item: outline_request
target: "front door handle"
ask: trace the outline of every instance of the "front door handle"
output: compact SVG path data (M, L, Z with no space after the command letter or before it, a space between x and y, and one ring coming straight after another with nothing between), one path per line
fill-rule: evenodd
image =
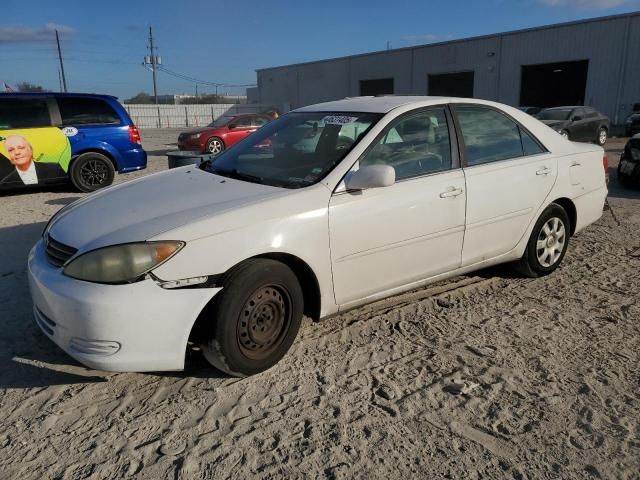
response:
M537 171L536 170L536 175L547 175L551 173L551 169L547 167L543 167L543 168Z
M440 198L456 197L460 195L465 191L461 188L450 187L449 189L445 191L440 193Z

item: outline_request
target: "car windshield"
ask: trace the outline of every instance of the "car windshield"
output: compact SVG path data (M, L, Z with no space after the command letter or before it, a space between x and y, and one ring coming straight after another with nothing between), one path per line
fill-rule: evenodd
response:
M288 188L299 188L315 184L334 168L382 116L383 114L335 112L299 112L285 115L261 128L251 135L210 161L203 163L201 168L212 173L257 183Z
M571 109L547 109L539 113L537 117L540 120L568 120L573 110Z
M213 122L209 124L208 123L208 127L220 127L224 126L234 118L235 117L227 116L221 116Z

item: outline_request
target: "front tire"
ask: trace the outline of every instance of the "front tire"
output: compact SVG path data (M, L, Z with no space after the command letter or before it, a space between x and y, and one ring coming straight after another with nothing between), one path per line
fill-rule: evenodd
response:
M206 153L214 154L218 154L225 150L224 142L220 138L216 137L211 137L208 141L205 147Z
M201 346L204 356L213 366L230 375L243 377L259 373L270 368L283 358L293 343L297 334L302 320L304 303L302 289L293 271L283 263L269 259L252 259L245 262L226 275L222 282L223 286L222 290L215 299L211 312L208 340Z
M537 277L549 274L557 268L564 257L568 246L570 233L570 220L565 210L559 204L550 204L544 211L535 224L523 255L517 266L519 271L528 277Z
M115 176L115 169L113 164L109 158L102 154L94 152L89 152L80 155L75 159L71 166L69 174L71 181L75 188L82 192L92 192L108 186L112 184Z

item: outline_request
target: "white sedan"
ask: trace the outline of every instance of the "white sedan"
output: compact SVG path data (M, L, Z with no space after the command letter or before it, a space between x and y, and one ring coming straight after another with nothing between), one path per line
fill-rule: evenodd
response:
M305 107L282 116L209 162L159 173L100 191L63 208L51 220L29 256L28 271L36 321L44 333L75 359L93 368L115 371L182 370L188 345L200 345L207 359L221 370L237 376L256 374L278 363L293 343L304 315L318 319L435 281L505 262L512 262L527 276L549 275L561 263L571 236L600 218L607 193L605 182L606 158L601 147L568 141L537 120L514 108L483 100L427 97L359 97Z

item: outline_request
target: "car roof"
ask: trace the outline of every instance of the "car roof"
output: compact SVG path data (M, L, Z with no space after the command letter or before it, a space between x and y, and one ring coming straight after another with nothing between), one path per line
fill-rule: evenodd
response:
M294 112L346 112L379 113L385 114L399 107L410 105L414 105L416 108L447 103L458 103L488 105L503 107L505 106L498 103L485 100L470 98L431 96L404 95L386 95L384 96L371 96L349 97L339 100L321 103L307 106L294 110Z
M117 100L117 97L111 95L101 94L83 93L41 92L0 92L0 98L9 97L41 97L45 96L66 97L78 97L105 98Z
M546 110L560 110L567 109L586 108L590 108L592 107L578 106L560 106L556 107L552 107L544 109Z

